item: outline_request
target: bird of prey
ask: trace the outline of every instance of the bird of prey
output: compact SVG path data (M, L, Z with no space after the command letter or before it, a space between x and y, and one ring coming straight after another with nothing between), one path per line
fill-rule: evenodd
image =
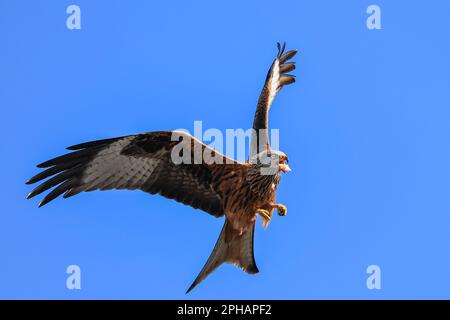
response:
M31 184L42 181L26 198L31 198L51 189L38 206L43 206L64 193L63 197L67 198L84 191L120 189L134 190L138 189L150 194L158 194L206 212L216 217L225 217L225 222L219 237L209 258L197 277L186 292L190 291L224 262L232 263L251 275L259 272L255 262L253 245L255 222L258 215L262 218L263 224L268 225L275 208L280 216L286 215L287 209L284 205L276 203L275 197L281 174L289 171L288 158L283 152L271 149L268 134L268 112L276 95L284 86L295 82L295 77L287 73L295 69L295 62L288 62L296 54L298 50L285 51L285 44L281 45L277 43L278 53L270 67L255 111L250 157L246 162L238 162L220 153L187 133L179 131L157 131L89 142L67 147L71 152L39 164L37 167L46 169L25 182ZM208 152L220 161L209 163L200 161L175 163L172 156L174 150L181 146L191 151L191 156L195 157L194 150Z

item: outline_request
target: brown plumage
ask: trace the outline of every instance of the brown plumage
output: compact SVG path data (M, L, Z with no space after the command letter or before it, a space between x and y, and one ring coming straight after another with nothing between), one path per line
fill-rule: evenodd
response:
M29 185L47 179L30 192L28 199L51 189L38 206L42 206L61 195L66 198L84 191L120 189L134 190L138 189L151 194L159 194L165 197L202 210L216 217L225 216L225 222L218 240L208 260L188 291L192 289L224 262L233 263L249 273L258 273L253 251L253 243L255 222L258 214L263 218L263 223L267 225L276 207L280 215L286 214L286 207L275 203L275 194L282 173L290 170L287 164L287 157L284 153L270 149L268 134L268 112L275 96L283 86L294 82L296 78L286 73L295 69L295 63L285 63L296 54L295 49L284 54L285 44L282 48L278 43L279 52L269 70L258 103L253 126L256 132L264 132L253 136L249 161L242 163L229 158L184 132L168 131L152 132L84 143L67 148L72 152L39 164L38 167L46 169L27 181ZM198 149L201 155L209 154L214 158L214 162L198 161ZM174 154L192 160L178 163L174 160Z

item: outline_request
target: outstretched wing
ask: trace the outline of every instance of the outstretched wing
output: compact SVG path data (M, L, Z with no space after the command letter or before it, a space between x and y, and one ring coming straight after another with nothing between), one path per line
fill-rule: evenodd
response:
M250 158L260 152L269 148L268 125L268 113L272 103L276 95L282 88L284 86L295 82L295 77L287 73L295 69L295 62L288 62L297 52L297 50L291 50L285 53L285 42L282 47L279 43L277 43L278 53L268 72L265 83L259 98L254 118L253 128L255 134L252 139Z
M67 148L75 151L50 160L38 165L39 168L48 168L27 181L27 185L49 178L34 189L27 198L33 197L49 189L54 188L44 198L39 206L44 205L64 193L64 199L84 191L119 189L133 190L138 189L151 194L159 194L163 196L202 210L216 216L222 216L224 213L220 195L215 191L211 182L215 170L224 170L227 165L221 165L219 169L217 162L240 164L235 161L219 153L187 133L176 131L160 131L84 143ZM177 162L173 161L172 154L175 148L180 148L179 153L191 152L191 161ZM215 162L198 161L194 159L200 152L214 156ZM180 139L174 141L174 133Z

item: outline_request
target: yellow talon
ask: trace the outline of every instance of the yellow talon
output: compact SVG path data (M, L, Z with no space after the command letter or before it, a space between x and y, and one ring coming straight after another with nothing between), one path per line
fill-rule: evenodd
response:
M259 209L257 212L261 217L269 221L271 220L271 217L270 212L264 209Z
M276 207L277 207L277 211L279 216L286 216L287 212L287 207L281 204L277 204Z

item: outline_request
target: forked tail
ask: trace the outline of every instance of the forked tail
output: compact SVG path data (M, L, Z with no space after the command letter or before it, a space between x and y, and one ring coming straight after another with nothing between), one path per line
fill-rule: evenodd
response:
M188 293L203 280L223 263L226 262L234 264L243 269L246 273L254 274L259 272L255 262L253 245L254 237L254 232L255 222L250 226L248 230L241 235L237 230L233 229L230 223L226 219L219 237L211 254L206 263L197 277L189 288L186 293Z

